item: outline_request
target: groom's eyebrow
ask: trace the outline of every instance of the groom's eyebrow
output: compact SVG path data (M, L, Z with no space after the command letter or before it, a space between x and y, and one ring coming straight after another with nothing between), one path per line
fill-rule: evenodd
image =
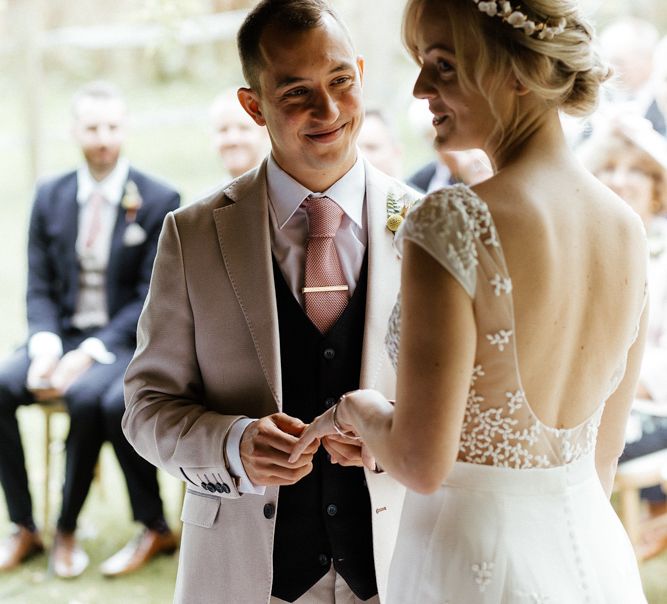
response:
M286 76L277 81L276 88L283 88L297 83L310 81L306 78L297 76ZM332 75L336 73L353 70L355 68L355 64L345 61L343 61L332 67L328 74L328 75Z

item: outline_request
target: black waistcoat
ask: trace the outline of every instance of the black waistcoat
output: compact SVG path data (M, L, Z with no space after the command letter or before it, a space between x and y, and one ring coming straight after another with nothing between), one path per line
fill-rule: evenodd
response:
M366 600L377 593L373 558L370 501L363 470L359 468L346 468L328 461L326 452L322 446L315 456L313 471L296 484L280 487L273 552L273 596L291 602L298 598L327 573L332 563L359 599ZM322 335L309 320L287 285L274 258L274 275L279 323L283 404L283 412L309 422L328 408L344 393L359 387L367 286L367 256L364 260L358 284L342 316L326 335Z

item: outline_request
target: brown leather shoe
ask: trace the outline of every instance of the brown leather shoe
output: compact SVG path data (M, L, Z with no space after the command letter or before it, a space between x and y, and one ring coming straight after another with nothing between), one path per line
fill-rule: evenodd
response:
M39 553L43 552L44 548L41 538L38 532L33 532L22 526L18 525L15 530L0 546L0 571L7 571L15 568L31 557Z
M172 532L161 533L150 529L144 529L142 533L135 537L120 550L101 564L100 570L103 575L109 577L121 576L133 572L142 567L157 555L162 554L172 554L177 548L177 541Z
M67 533L59 531L54 538L53 549L51 556L51 566L55 575L64 579L70 579L80 576L85 570L89 563L89 559L86 553L77 542L74 533Z

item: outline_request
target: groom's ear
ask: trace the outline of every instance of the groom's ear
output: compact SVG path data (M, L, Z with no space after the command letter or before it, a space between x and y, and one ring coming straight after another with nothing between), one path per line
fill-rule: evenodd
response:
M260 126L265 126L266 122L262 114L259 96L253 89L242 87L237 92L237 96L240 103L248 115Z

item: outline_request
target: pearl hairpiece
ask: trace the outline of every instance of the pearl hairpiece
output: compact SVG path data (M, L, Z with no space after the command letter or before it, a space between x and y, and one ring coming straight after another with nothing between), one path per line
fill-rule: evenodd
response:
M528 36L532 36L536 33L539 40L551 40L556 36L564 32L566 25L566 18L560 18L554 27L547 25L549 19L541 23L528 19L527 15L518 10L514 9L508 0L473 0L477 5L478 9L491 17L497 16L510 25L515 28L520 29Z

